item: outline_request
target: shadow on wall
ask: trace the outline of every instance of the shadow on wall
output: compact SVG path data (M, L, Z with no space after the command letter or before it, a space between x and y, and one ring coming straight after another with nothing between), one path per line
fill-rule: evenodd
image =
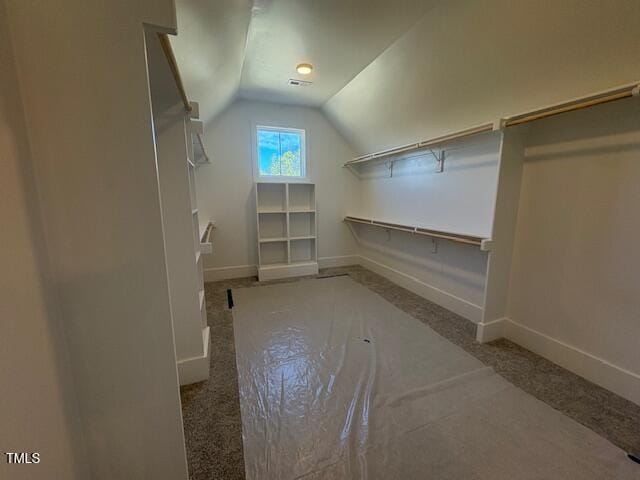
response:
M245 201L245 218L247 222L247 229L246 231L250 238L257 238L258 233L257 228L256 193L256 186L254 182ZM250 260L250 264L254 265L258 264L258 254L257 249L258 247L256 242L247 242L247 256Z
M593 155L605 155L640 150L640 142L637 135L640 130L640 99L634 98L617 101L576 112L565 113L530 125L526 138L526 161L541 161L545 160L578 157L586 154ZM608 118L616 118L615 122L602 120ZM572 128L567 128L568 123Z
M360 246L362 255L389 265L430 285L460 297L477 305L482 305L485 285L487 254L476 247L455 244L446 240L439 239L434 243L432 239L422 236L414 236L408 233L386 231L377 227L358 225L353 227Z
M0 370L0 382L4 387L2 397L4 421L0 433L0 443L8 450L18 451L21 446L29 446L30 451L41 452L51 476L62 478L86 478L88 472L73 383L56 294L50 273L50 267L41 219L36 179L21 102L11 42L5 20L7 16L4 2L0 2L0 68L0 187L2 224L11 228L3 229L2 238L4 256L2 260L3 275L0 279L0 299L3 331L0 346L3 360ZM21 467L5 465L0 470L4 472L4 467Z

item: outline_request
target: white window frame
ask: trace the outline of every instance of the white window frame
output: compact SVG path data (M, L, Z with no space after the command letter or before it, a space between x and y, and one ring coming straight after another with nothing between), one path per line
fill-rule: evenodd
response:
M253 154L252 164L255 180L261 182L308 183L310 180L310 172L307 151L307 136L306 129L285 126L281 126L276 122L262 122L253 124L252 140L253 144L252 150ZM257 134L258 130L266 130L280 132L292 132L300 135L301 139L301 163L302 175L298 177L278 175L260 175L258 135Z

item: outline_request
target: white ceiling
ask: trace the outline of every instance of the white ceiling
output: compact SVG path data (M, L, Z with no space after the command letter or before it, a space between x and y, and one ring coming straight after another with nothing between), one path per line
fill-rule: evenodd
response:
M603 11L598 2L543 0L533 2L504 0L251 0L177 0L179 34L173 43L189 95L201 104L201 117L208 122L237 96L264 101L322 107L324 113L357 150L363 152L408 143L624 83L638 80L638 0L615 0ZM298 78L294 67L303 61L315 64L311 87L287 86L288 78Z
M617 86L637 81L640 77L640 27L640 0L616 0L603 9L600 3L581 0L546 0L526 1L500 0L446 0L439 2L408 31L322 107L323 112L350 143L356 152L361 154L431 138Z
M421 0L254 0L239 90L240 97L311 106L320 106L343 87L419 19L430 1ZM294 69L298 63L310 63L314 65L313 74L306 76L298 75ZM287 84L289 77L313 81L313 86L295 87Z
M274 102L312 106L320 106L341 89L419 19L432 0L177 0L178 34L172 42L189 96L200 103L201 115L205 121L216 115L237 95L244 98ZM303 77L295 72L296 65L304 62L313 64L315 68L311 75ZM289 78L300 78L313 81L313 86L294 87L287 84Z
M251 0L176 0L178 20L178 36L170 38L190 100L199 102L200 106L201 119L208 121L224 109L237 93L244 56L245 45L251 10Z

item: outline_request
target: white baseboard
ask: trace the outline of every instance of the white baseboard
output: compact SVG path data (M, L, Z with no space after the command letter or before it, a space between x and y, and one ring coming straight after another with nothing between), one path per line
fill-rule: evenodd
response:
M204 271L204 282L210 282L238 278L257 276L257 265L240 265L236 266L205 268Z
M504 337L536 353L590 381L607 389L635 403L640 405L640 375L613 364L603 359L520 324L507 318L504 327Z
M358 255L348 255L346 256L324 257L318 259L318 268L346 266L356 264L361 265L385 277L403 287L476 323L481 321L483 311L482 307L437 288L407 274L364 256ZM204 278L207 282L254 276L258 274L256 265L242 265L236 266L210 268L204 269ZM299 273L303 274L313 274L311 273Z
M485 323L478 323L476 333L476 340L480 343L486 343L504 337L504 333L505 325L508 319L502 318Z
M203 381L209 379L210 361L210 327L208 326L202 331L204 354L200 356L182 360L177 362L179 381L180 385L186 385Z
M431 301L475 323L480 323L483 312L483 308L468 301L446 292L424 282L414 277L364 256L359 256L361 265L383 276L418 295Z
M204 268L204 282L210 282L238 278L257 276L258 272L258 265L237 265L239 266L217 267ZM321 257L318 260L318 267L322 268L337 267L360 264L360 257L357 255L347 255L345 256Z
M347 255L345 256L323 257L318 258L319 269L320 268L341 267L345 266L361 264L359 255Z
M314 275L318 274L318 262L304 262L306 263L294 264L289 264L269 266L263 266L258 269L258 276L260 281L266 281L292 277L301 276Z

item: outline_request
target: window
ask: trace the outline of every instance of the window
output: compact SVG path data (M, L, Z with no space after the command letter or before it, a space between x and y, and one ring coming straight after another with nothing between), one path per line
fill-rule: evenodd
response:
M277 177L306 178L307 172L305 154L305 131L300 129L285 128L264 126L256 126L257 146L257 158L259 177Z

